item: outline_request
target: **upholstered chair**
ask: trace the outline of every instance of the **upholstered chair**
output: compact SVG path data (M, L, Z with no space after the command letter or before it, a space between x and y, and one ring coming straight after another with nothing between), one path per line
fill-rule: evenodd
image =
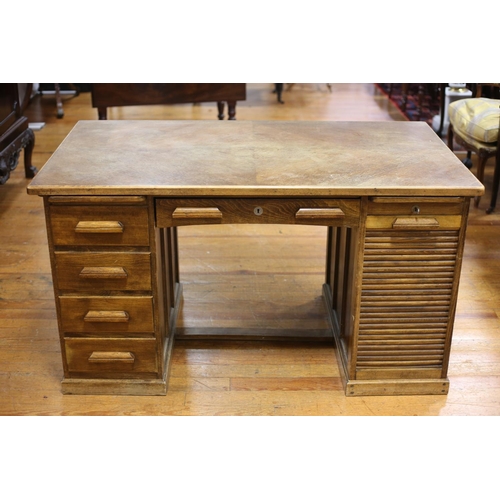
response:
M500 99L494 99L481 97L463 99L453 102L449 105L449 116L450 124L448 132L448 145L453 152L454 142L467 150L467 158L464 162L470 169L473 164L470 160L472 151L477 155L477 165L476 176L480 182L484 183L484 171L487 160L492 157L496 158L493 181L492 193L490 205L485 212L489 214L494 210L498 193L500 176L500 138L499 134L500 124ZM475 207L479 205L480 197L475 197Z

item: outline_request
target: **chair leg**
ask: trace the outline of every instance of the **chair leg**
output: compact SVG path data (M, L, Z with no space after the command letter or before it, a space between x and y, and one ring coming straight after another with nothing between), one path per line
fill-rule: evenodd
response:
M472 168L473 164L471 157L472 157L472 153L471 151L467 151L467 155L465 159L464 158L463 163L469 170Z
M449 123L448 129L447 140L447 144L450 150L453 151L453 127L451 123Z
M484 171L486 163L488 158L485 156L479 156L478 159L477 174L476 176L479 181L483 184L484 184ZM476 196L474 200L474 207L478 207L481 198L480 196Z
M496 204L499 187L500 181L500 162L497 157L494 173L492 191L492 195L491 199L490 206L486 211L487 215L488 214L492 213L495 208Z

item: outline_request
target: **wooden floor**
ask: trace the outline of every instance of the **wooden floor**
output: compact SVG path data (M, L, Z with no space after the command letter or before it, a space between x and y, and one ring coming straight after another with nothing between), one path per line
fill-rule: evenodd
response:
M0 187L0 415L500 415L500 210L488 216L484 211L491 195L492 163L488 164L485 175L486 193L479 208L471 207L449 372L450 391L447 396L367 397L345 398L332 344L326 343L179 340L175 346L168 394L164 397L62 396L60 384L62 371L42 200L27 194L22 161L6 185ZM321 296L325 253L325 229L320 227L260 226L233 226L186 228L180 230L181 275L185 299L179 325L194 332L201 324L213 328L246 329L250 331L327 328ZM271 84L248 84L247 101L237 104L237 120L400 120L405 119L372 84L333 84L331 93L325 84L296 84L282 95L286 104L278 104ZM75 97L64 97L64 118L57 120L54 96L36 96L27 111L32 122L45 122L45 127L35 133L34 165L41 167L78 120L97 120L97 111L92 108L88 92ZM110 109L108 119L216 119L216 104L157 106ZM291 247L299 258L292 259Z

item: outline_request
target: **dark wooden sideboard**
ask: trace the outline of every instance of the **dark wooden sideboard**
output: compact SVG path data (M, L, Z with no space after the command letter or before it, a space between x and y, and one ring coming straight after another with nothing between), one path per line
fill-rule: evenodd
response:
M225 101L228 105L228 120L235 120L236 114L236 101L246 100L246 84L241 83L117 83L93 83L91 87L92 97L92 106L98 109L99 120L107 120L107 108L110 107L143 105L196 103L209 102L216 102L218 109L218 120L224 119L224 113Z
M24 161L26 178L33 178L37 171L31 162L32 153L35 141L34 134L32 130L28 128L28 120L23 114L29 101L30 93L31 95L32 84L5 83L0 83L0 184L5 184L9 178L11 173L17 166L22 149L25 149Z

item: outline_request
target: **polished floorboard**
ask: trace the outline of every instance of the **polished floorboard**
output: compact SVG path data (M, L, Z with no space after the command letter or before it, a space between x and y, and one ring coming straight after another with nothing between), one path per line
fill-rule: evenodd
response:
M42 200L27 194L22 159L0 194L0 415L319 415L323 416L410 415L500 415L500 210L488 216L484 213L491 194L492 164L488 164L485 175L486 193L479 208L471 207L449 370L450 390L447 396L368 397L345 398L332 344L324 343L261 341L180 340L175 344L168 394L164 397L92 396L61 395L62 370ZM323 329L327 323L321 299L325 253L325 229L320 227L245 226L180 228L181 279L185 284L185 299L179 322L186 331L208 326L215 332L221 329L240 331ZM373 121L404 120L402 115L373 84L332 84L331 92L325 83L285 85L284 104L278 103L271 84L256 83L247 85L247 100L237 104L237 120L334 120ZM33 163L40 169L78 120L96 120L98 112L92 108L89 92L74 96L63 96L64 118L58 119L53 95L34 96L27 113L31 121L46 124L36 135ZM216 120L216 103L195 105L150 106L109 109L108 119Z

